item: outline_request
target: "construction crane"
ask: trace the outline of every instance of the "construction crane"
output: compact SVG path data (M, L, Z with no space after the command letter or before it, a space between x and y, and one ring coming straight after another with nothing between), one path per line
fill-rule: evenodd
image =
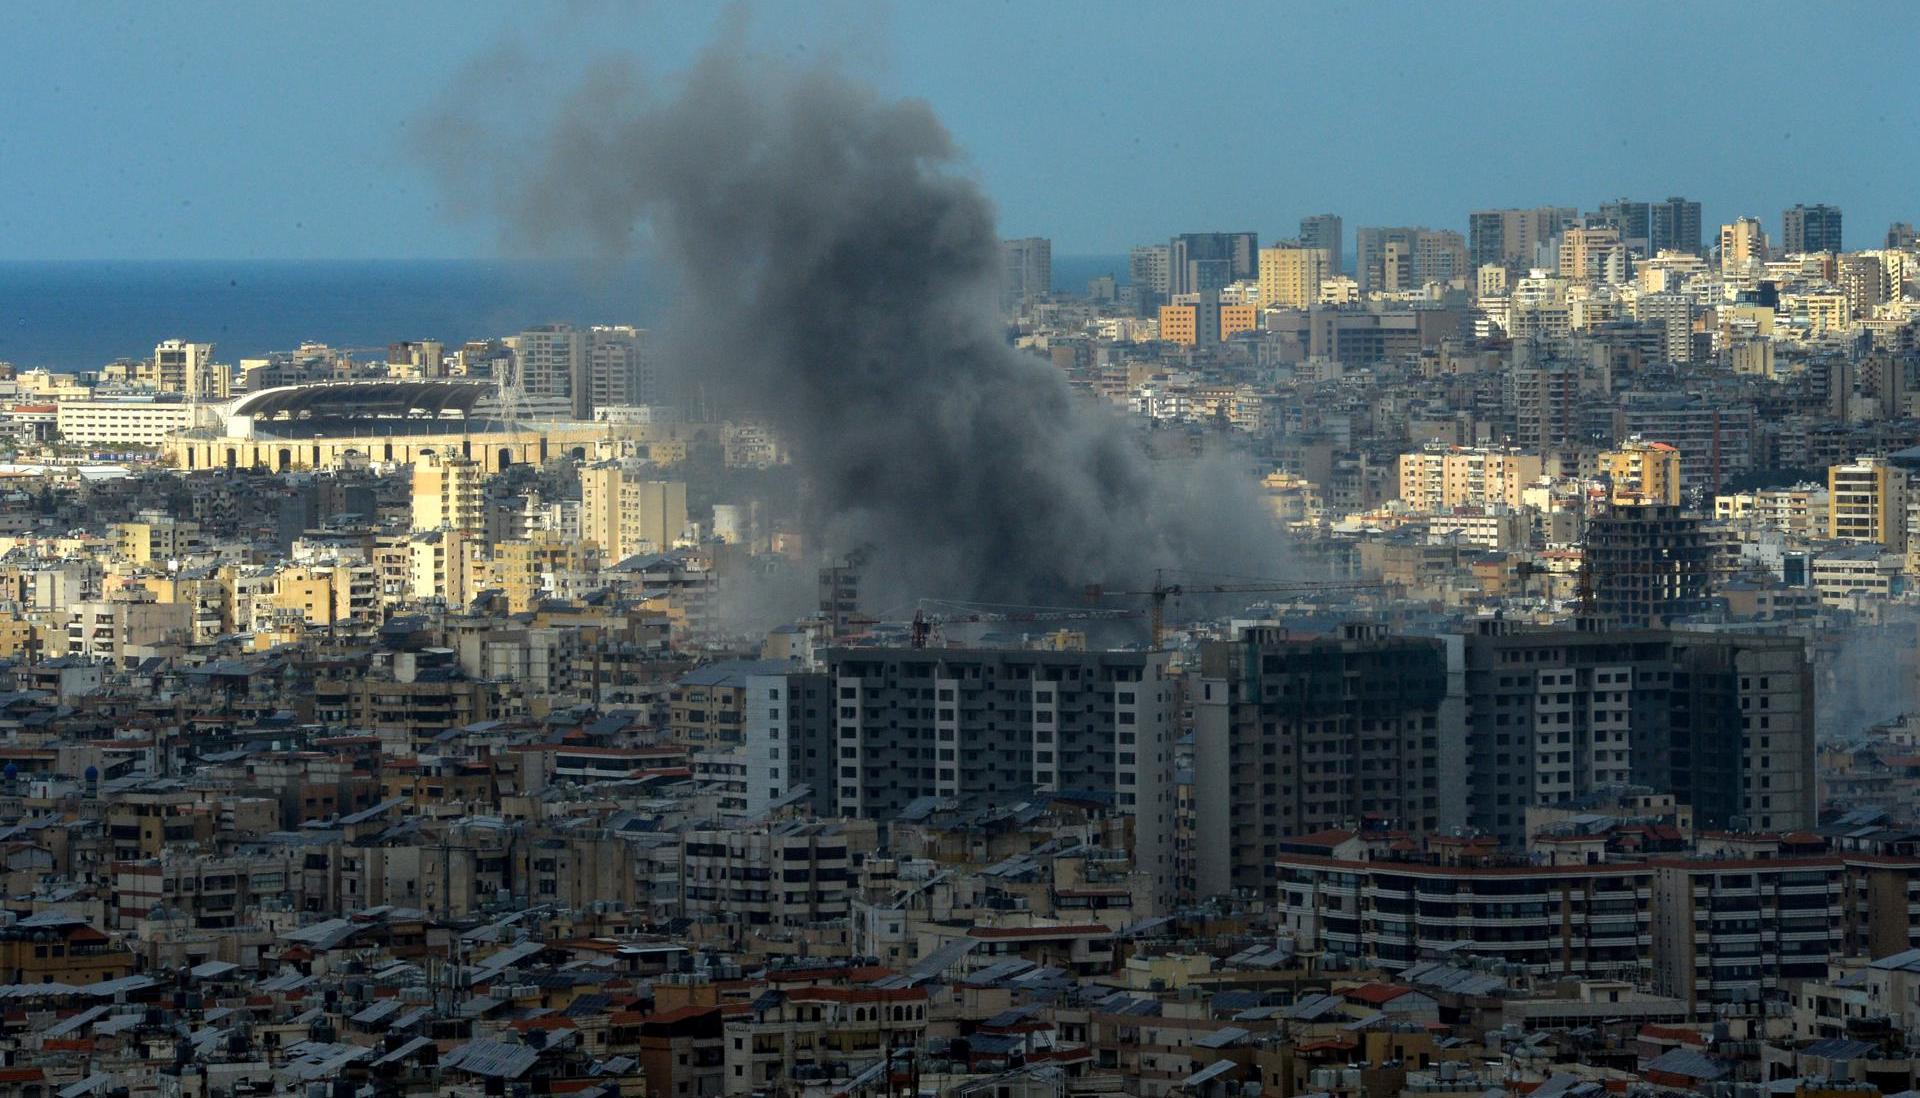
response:
M1087 620L1107 620L1139 616L1135 610L990 603L942 599L921 599L917 604L912 622L911 643L914 648L927 648L940 625L948 623L1010 622L1045 622Z
M1089 600L1116 597L1149 597L1152 642L1155 649L1164 648L1165 612L1167 600L1189 594L1269 593L1278 594L1349 590L1379 589L1387 585L1375 582L1291 582L1272 580L1221 583L1211 582L1168 582L1164 571L1159 571L1150 590L1123 590L1109 589L1097 584L1089 585L1084 592Z

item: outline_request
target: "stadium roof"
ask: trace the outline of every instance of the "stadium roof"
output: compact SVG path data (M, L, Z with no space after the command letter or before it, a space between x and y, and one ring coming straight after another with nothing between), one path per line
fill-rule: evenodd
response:
M435 381L419 382L351 381L271 388L242 397L231 407L230 414L264 418L276 416L407 416L422 413L436 417L450 410L469 416L479 401L494 394L493 386L479 383Z

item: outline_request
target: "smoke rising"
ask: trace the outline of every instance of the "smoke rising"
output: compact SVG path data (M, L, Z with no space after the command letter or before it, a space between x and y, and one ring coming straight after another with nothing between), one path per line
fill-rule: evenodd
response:
M887 100L841 73L748 54L732 35L662 93L649 90L631 65L605 65L588 76L532 141L504 141L460 99L425 127L455 195L480 193L512 245L619 258L639 249L672 268L680 293L662 341L669 361L712 402L740 402L768 417L791 443L823 550L869 552L864 594L1038 602L1072 597L1082 583L1140 584L1159 567L1277 574L1281 545L1244 469L1226 457L1179 463L1148 460L1135 430L1108 409L1074 394L1057 368L1009 347L995 309L1002 270L993 207L961 170L956 146L925 103Z

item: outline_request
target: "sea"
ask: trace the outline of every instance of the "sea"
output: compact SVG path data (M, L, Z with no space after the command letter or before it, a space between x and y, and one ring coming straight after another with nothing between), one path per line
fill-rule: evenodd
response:
M605 264L480 260L384 261L245 261L170 262L0 262L0 363L72 372L91 371L120 358L145 358L166 338L215 343L215 357L228 363L315 341L375 358L396 340L438 340L453 346L470 339L507 335L544 323L652 325L663 317L670 288L642 263ZM1125 256L1060 256L1054 261L1053 282L1060 292L1084 293L1088 279L1110 272L1125 281Z

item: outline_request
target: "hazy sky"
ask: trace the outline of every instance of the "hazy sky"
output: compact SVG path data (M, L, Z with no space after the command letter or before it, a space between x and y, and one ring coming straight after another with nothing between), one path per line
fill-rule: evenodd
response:
M1051 235L1057 254L1112 252L1178 231L1252 228L1266 238L1293 235L1300 215L1331 210L1358 224L1422 224L1463 229L1470 208L1686 196L1702 201L1708 225L1754 213L1777 235L1781 208L1802 201L1840 204L1850 247L1877 245L1889 220L1920 220L1920 107L1910 61L1920 37L1920 6L1908 3L1281 4L1190 5L1034 2L803 3L758 8L754 35L766 48L839 58L890 93L930 100L999 206L1006 235ZM718 10L710 4L582 2L516 6L480 2L71 4L13 0L6 7L7 58L0 75L0 259L449 257L497 254L491 228L451 217L407 143L427 104L486 68L475 61L512 46L537 55L543 77L511 90L532 100L567 89L581 66L612 51L628 52L667 76L711 38Z

